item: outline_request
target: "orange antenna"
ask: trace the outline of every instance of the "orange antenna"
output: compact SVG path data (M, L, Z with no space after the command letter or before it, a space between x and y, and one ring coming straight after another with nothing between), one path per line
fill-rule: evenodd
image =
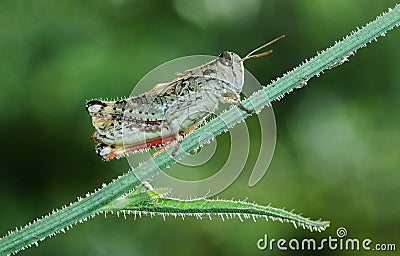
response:
M269 50L265 52L259 54L251 55L253 54L264 48L268 46L285 37L285 35L283 35L279 37L274 39L271 41L263 45L252 51L248 54L247 53L246 57L242 58L242 61L245 61L250 59L262 57L268 55L274 51L270 50Z

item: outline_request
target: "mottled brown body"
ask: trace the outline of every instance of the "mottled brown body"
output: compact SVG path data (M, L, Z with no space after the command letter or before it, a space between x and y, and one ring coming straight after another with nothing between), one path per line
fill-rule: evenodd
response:
M127 155L129 153L155 146L179 140L181 136L190 132L202 122L209 114L214 112L220 102L239 105L244 111L253 112L241 106L240 95L244 82L244 70L243 61L249 59L266 55L272 51L261 54L251 55L254 51L243 59L233 52L224 52L214 60L204 65L186 71L171 82L158 84L146 93L120 100L112 101L92 100L86 103L86 109L92 117L92 123L96 129L91 138L99 143L95 152L104 159L108 159ZM277 40L275 40L255 50L256 51Z
M97 154L106 159L120 156L125 154L125 150L142 145L146 148L146 141L159 139L160 144L178 139L180 133L185 134L185 130L192 126L200 123L207 116L215 111L219 101L239 104L240 100L239 94L243 86L244 78L244 70L242 60L236 53L225 52L216 59L202 66L188 70L169 83L159 84L149 91L141 95L115 101L90 100L85 106L92 117L93 124L96 130L91 137L100 143L97 148Z

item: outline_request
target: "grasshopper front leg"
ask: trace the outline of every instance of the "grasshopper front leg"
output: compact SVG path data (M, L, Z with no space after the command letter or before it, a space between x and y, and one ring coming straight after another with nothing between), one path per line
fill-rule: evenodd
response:
M247 112L248 114L257 113L260 111L255 109L250 109L244 106L243 105L239 94L233 91L224 93L221 94L222 98L220 98L221 102L236 105L241 109Z

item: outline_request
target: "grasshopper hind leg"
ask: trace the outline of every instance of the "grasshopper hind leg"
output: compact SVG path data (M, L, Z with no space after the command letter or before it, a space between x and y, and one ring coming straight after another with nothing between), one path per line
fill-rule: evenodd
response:
M175 140L172 140L168 142L164 145L156 150L152 155L152 157L153 157L159 153L174 145L174 147L171 153L173 157L176 154L180 146L181 141L184 137L184 136L189 134L195 130L202 122L203 121L198 121L200 122L195 123L187 128L184 129L175 134ZM194 153L197 153L197 150L193 150Z

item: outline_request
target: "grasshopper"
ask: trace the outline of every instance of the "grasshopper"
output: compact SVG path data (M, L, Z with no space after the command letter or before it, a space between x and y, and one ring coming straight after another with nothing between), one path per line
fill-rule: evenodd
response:
M250 59L256 58L270 54L272 50L257 54L253 54L285 36L281 36L250 52L246 57L242 58L236 53L226 51L222 53L214 60L201 66L187 70L183 74L179 73L173 81L156 85L149 91L140 95L114 101L91 100L86 103L86 109L92 118L92 123L96 130L90 137L99 143L96 148L96 154L106 160L126 156L131 153L163 145L156 153L163 150L174 142L179 142L181 138L196 129L218 106L219 102L236 105L250 114L257 111L243 107L240 96L244 82L244 69L243 62Z

